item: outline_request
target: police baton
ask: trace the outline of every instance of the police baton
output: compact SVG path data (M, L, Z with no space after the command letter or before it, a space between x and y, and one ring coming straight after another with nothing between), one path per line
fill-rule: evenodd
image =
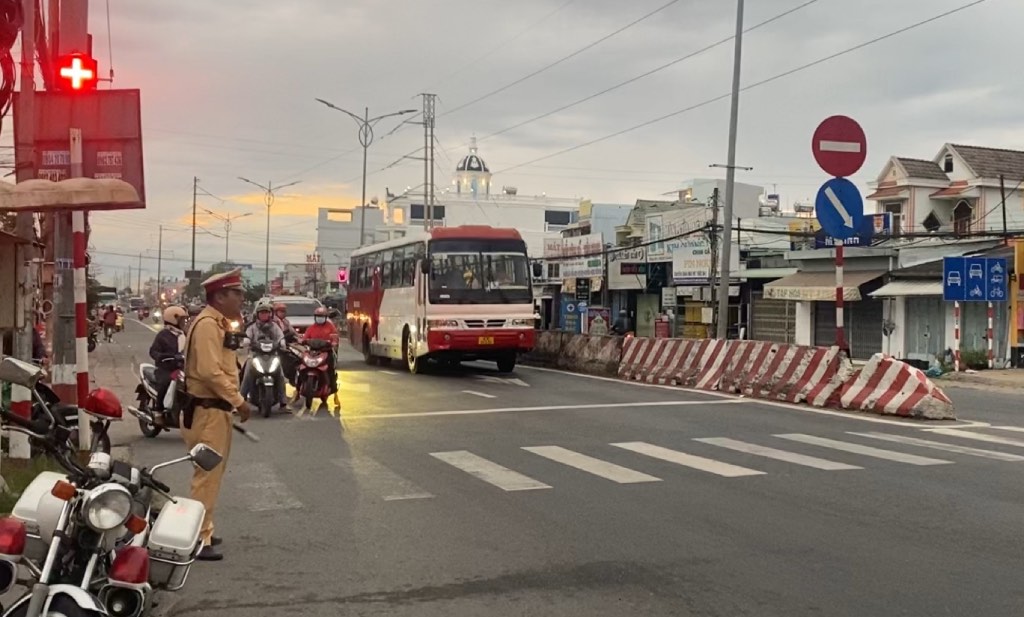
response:
M233 429L238 432L251 441L256 443L260 442L260 437L254 433L245 428L239 424L233 422Z

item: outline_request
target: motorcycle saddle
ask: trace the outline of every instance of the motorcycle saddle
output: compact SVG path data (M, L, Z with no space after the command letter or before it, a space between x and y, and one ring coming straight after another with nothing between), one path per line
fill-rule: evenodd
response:
M145 366L142 370L144 379L151 383L155 383L156 379L156 368L153 366Z

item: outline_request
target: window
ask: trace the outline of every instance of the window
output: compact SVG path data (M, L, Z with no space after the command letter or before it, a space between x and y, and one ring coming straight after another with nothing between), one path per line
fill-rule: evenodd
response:
M553 263L547 263L547 280L560 280L560 263L555 262Z
M953 158L952 154L947 154L944 158L943 170L945 173L949 173L953 172Z
M930 212L925 218L922 224L925 229L930 232L936 232L941 226L941 222L937 216L934 212Z
M390 283L392 271L392 264L388 262L383 265L382 269L381 284L382 288L386 289L392 286Z
M571 224L572 214L570 211L557 211L545 210L545 223L549 225L565 226Z
M425 208L423 204L410 204L410 220L424 220L425 216L424 214ZM445 217L445 206L435 204L432 209L433 211L433 220L443 220Z
M329 210L327 213L327 219L329 222L344 223L350 223L353 219L352 211L338 210Z
M892 222L892 233L895 237L902 233L903 223L903 202L888 202L882 204L883 212L891 214Z
M954 232L958 235L968 235L971 231L971 221L973 214L973 208L970 203L965 200L961 200L954 208L953 212L954 226Z
M392 209L392 223L397 224L401 224L405 223L405 212L404 208L397 207Z

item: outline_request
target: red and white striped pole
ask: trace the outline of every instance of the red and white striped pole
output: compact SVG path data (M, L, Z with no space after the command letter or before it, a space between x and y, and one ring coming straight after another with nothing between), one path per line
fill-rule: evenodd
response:
M954 301L954 372L960 372L960 301Z
M988 367L990 369L994 368L993 337L994 323L994 306L992 302L988 302L987 307L987 319Z
M74 211L72 215L73 267L75 314L75 348L76 398L78 406L83 404L89 391L87 296L86 253L87 244L85 211ZM80 129L73 127L70 131L70 177L75 178L83 176L82 134ZM78 431L79 435L79 448L86 451L90 448L92 438L88 416L84 412L79 411Z
M846 351L847 347L845 339L844 322L844 280L843 273L844 263L843 242L840 238L835 240L836 260L836 344L840 350Z
M30 390L22 386L11 384L11 412L25 419L31 419L32 395ZM9 432L8 454L10 459L29 459L31 455L31 449L28 436L13 430Z

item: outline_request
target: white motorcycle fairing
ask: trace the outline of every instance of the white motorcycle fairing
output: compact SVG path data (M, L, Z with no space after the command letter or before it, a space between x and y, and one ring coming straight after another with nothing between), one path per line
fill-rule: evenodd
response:
M89 611L97 615L108 615L107 611L96 596L74 585L62 584L56 584L49 587L47 598L41 615L49 615L51 605L60 596L67 596L80 608L84 611ZM14 602L2 615L6 616L16 614L20 608L31 600L31 590Z

